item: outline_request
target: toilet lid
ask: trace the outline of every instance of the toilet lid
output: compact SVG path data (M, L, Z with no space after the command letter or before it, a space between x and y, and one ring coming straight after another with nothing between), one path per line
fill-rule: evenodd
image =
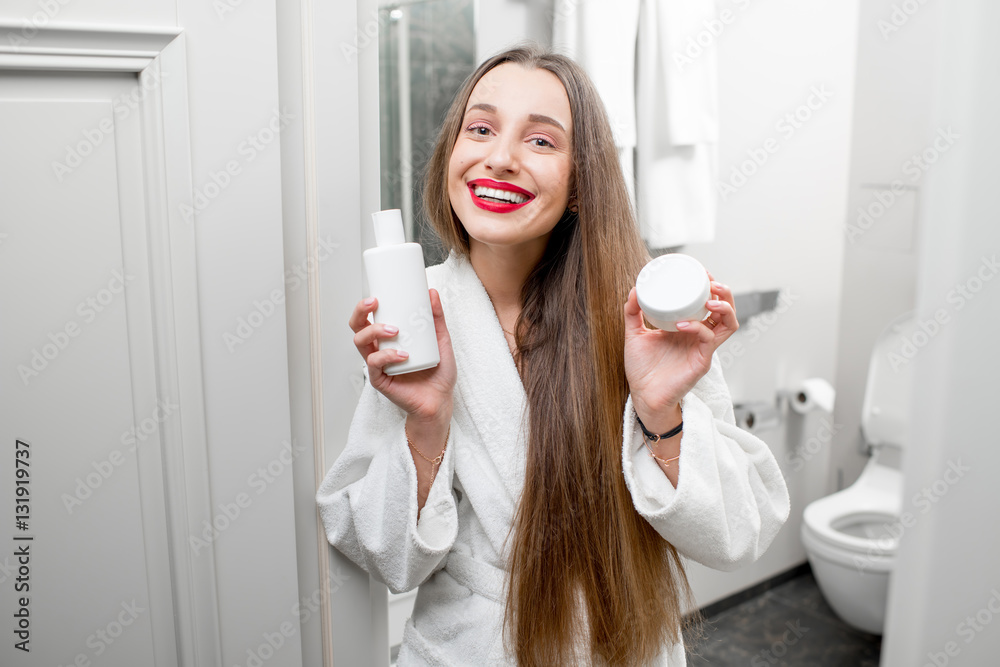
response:
M898 447L905 447L909 439L911 393L913 389L913 361L923 347L929 343L931 338L930 332L937 332L932 326L919 327L913 311L900 315L888 325L879 336L872 350L861 417L861 427L867 443L874 445L894 445Z

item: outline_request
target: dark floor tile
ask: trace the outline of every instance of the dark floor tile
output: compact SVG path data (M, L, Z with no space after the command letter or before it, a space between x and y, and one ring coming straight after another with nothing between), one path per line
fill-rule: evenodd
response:
M805 611L837 627L859 645L870 645L875 647L876 662L871 664L877 665L877 657L881 642L881 637L857 629L849 625L841 619L828 604L813 576L810 572L770 591L773 596L794 607Z
M774 596L795 607L810 610L828 617L834 617L835 614L826 601L811 572L776 587L770 591Z
M689 663L692 667L742 665L753 667L789 666L794 667L877 667L881 641L880 637L865 634L851 628L838 619L823 599L812 576L808 573L705 620L702 638L686 637Z

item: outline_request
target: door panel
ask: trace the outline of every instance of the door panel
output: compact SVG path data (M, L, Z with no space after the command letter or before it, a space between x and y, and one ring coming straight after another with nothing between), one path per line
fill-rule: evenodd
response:
M0 77L0 417L0 438L8 464L0 466L0 498L14 498L16 481L28 481L27 517L19 525L12 504L1 519L5 555L28 546L28 578L18 583L14 556L0 556L0 614L11 620L27 600L30 653L21 652L11 640L0 643L0 663L13 666L46 664L169 665L177 663L160 433L176 426L177 410L174 397L158 396L142 162L141 89L135 74L74 74L1 72ZM18 439L30 455L20 474L14 460Z

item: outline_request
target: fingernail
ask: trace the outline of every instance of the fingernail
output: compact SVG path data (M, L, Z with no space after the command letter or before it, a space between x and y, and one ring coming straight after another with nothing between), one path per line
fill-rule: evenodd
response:
M387 325L384 327L384 331L389 334L393 334L398 333L398 328L392 325Z
M409 353L403 350L397 350L397 354L402 358L407 358L409 355Z
M370 306L375 303L375 299L374 297L370 297L366 299L363 302L365 306Z
M709 306L714 307L719 305L722 303L721 300L717 300L713 299L714 300L710 300L707 302Z
M683 330L683 329L687 329L690 325L691 324L687 321L680 321L675 324L676 328Z

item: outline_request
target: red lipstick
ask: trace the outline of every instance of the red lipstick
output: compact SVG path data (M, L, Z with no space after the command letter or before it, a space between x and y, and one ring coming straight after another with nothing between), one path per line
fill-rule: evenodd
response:
M500 182L489 179L475 179L467 183L472 201L477 207L491 212L504 213L516 210L524 206L534 199L534 195L526 190L507 182ZM520 197L513 197L514 201L502 201L503 196L486 199L476 195L476 188L487 188L500 192L493 195L501 193L512 193ZM524 198L522 202L515 203L519 198Z

